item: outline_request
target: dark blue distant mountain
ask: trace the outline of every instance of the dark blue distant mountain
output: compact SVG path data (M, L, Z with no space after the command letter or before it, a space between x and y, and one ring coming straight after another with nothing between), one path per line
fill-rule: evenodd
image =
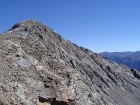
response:
M134 68L140 71L140 51L135 51L137 52L105 52L99 53L102 55L111 60L117 62L115 63L123 64L131 68Z

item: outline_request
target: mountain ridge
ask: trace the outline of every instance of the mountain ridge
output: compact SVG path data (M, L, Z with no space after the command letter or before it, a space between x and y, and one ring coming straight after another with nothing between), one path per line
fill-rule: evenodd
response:
M139 67L140 61L140 51L136 51L134 52L107 52L99 53L102 55L113 61L114 61L120 64L123 64L131 68L134 68L140 71L140 65Z
M106 58L83 47L80 47L67 40L63 38L53 30L45 25L37 21L33 20L28 20L16 24L12 28L5 32L0 36L0 71L1 69L0 78L0 103L3 105L67 105L139 105L140 99L140 74L135 69L131 69L123 65L118 65L118 64L107 59Z

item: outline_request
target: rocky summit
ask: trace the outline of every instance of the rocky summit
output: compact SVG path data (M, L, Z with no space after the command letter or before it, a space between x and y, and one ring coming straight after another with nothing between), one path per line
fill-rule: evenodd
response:
M67 40L63 38L57 33L52 29L41 23L34 20L27 20L16 24L10 29L0 35L0 105L140 105L140 73L134 69L131 69L123 65L120 65L107 59L106 58L83 47L80 47Z

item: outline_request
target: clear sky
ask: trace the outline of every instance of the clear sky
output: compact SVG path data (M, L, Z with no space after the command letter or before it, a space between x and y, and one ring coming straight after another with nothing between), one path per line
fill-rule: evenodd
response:
M0 0L0 33L1 33L7 30L13 26L14 24L24 20L30 19L34 19L39 21L45 24L53 29L63 37L78 45L78 46L82 46L91 50L94 52L102 52L107 51L111 52L132 51L136 51L140 50L140 0Z

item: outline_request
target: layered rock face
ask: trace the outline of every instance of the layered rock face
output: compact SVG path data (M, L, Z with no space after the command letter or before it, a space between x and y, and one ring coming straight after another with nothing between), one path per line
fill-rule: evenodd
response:
M11 29L0 35L0 105L140 105L140 74L132 68L132 70L127 67L123 65L119 65L105 58L100 55L82 47L79 47L69 41L64 39L58 34L50 28L46 26L41 23L34 20L27 20L14 25Z

